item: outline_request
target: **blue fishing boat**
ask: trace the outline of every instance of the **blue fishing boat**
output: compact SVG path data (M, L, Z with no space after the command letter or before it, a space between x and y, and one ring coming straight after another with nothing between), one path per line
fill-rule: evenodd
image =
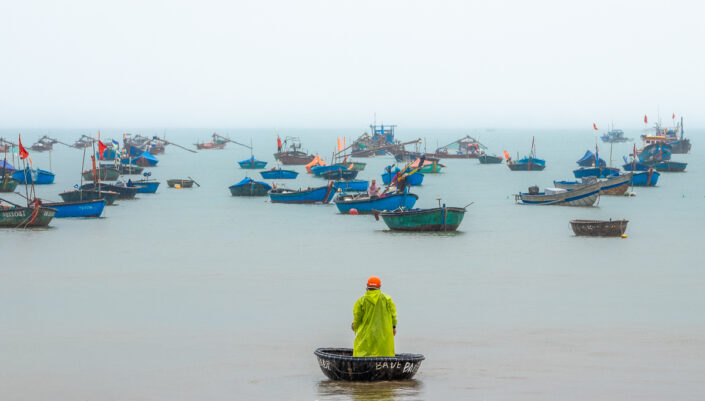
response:
M635 162L627 162L626 157L625 158L625 163L622 168L626 171L647 171L652 167L648 165L643 163L634 161Z
M579 166L584 167L592 167L596 165L595 162L596 157L594 153L589 150L588 149L583 157L582 157L578 160L576 162ZM606 163L604 159L600 158L599 161L599 166L602 167L606 166Z
M643 148L638 154L639 160L642 162L655 162L667 160L671 159L672 150L671 146L662 141L658 141L654 140Z
M137 193L156 193L160 183L159 181L146 179L140 179L142 180L137 180L130 182L133 186L138 188Z
M156 166L159 160L149 152L145 151L136 157L129 157L121 159L121 163L126 164L132 164L144 167L152 167Z
M536 157L535 146L535 141L533 137L532 142L530 154L521 159L513 162L509 157L506 163L511 171L541 171L545 169L546 165L545 160Z
M273 189L268 183L256 181L248 177L247 177L237 183L229 187L231 192L232 196L266 196L269 190Z
M631 184L634 186L654 186L657 184L660 174L652 169L648 171L644 172L635 172L632 177Z
M424 178L424 174L419 172L415 172L407 177L407 184L411 186L417 186L422 184ZM388 172L389 166L387 170L382 175L382 180L385 185L389 185L394 177L401 169L397 168L392 172Z
M573 171L575 178L580 178L591 177L604 178L619 175L620 170L618 168L606 167L582 167Z
M242 169L262 169L266 167L267 162L258 160L251 156L251 158L238 162L238 163Z
M365 180L350 180L346 181L343 180L339 181L334 181L334 188L342 190L344 192L360 192L367 191L369 184L369 182Z
M28 167L23 170L16 170L11 176L21 184L31 184L33 183L39 185L48 184L52 184L55 178L55 174L49 171L44 170L40 169L32 169Z
M320 176L325 173L331 171L345 170L346 168L345 166L339 165L325 165L321 166L315 166L311 168L311 172L316 176Z
M79 217L99 217L102 213L106 204L106 199L99 199L97 200L91 200L68 202L44 203L43 206L57 210L56 211L55 218Z
M653 168L660 172L683 172L688 163L671 161L668 161L664 161L654 164Z
M356 209L360 213L368 214L373 212L373 210L380 211L389 211L401 208L406 209L412 209L419 196L405 192L403 193L387 194L371 197L366 194L362 194L350 195L352 194L339 195L334 201L339 211L344 214L348 214L351 209Z
M601 141L611 143L616 143L629 141L629 138L624 136L624 131L620 129L615 129L613 128L605 134L601 136Z
M263 179L296 179L299 173L295 171L291 170L275 169L270 169L272 170L264 171L260 172Z
M321 187L293 190L282 188L272 189L269 193L270 199L272 203L308 204L309 203L329 203L335 194L332 181L329 185Z

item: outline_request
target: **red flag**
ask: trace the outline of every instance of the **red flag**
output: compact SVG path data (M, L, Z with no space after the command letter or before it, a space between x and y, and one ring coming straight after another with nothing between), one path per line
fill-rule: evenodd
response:
M342 142L340 138L337 138L337 144L338 152L340 152L344 149L343 148Z
M98 141L98 149L99 157L102 161L104 152L107 148L108 147L99 140Z
M598 129L595 123L593 123L593 126L594 130L598 130Z
M26 159L29 155L29 154L25 148L23 146L21 140L21 136L18 136L19 140L19 155L22 160Z
M672 114L672 119L675 119L675 113Z
M280 138L281 137L277 137L277 146L280 151L282 147L282 142Z
M646 114L644 117L644 123L646 124L648 123L648 119Z

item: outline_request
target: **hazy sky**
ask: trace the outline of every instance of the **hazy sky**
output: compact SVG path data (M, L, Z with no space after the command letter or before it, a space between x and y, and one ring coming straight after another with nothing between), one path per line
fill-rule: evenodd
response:
M379 120L404 126L485 127L581 127L596 122L602 127L612 120L623 127L638 126L645 113L654 119L659 108L665 120L673 113L685 116L688 126L705 126L705 1L401 1L296 1L292 0L268 1L130 1L45 1L0 1L0 126L38 128L65 127L277 127L368 126L375 112Z

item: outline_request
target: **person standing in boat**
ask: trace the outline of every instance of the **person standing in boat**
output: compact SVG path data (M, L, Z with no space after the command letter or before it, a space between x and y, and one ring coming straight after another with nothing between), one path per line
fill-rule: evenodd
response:
M376 180L374 179L372 179L369 187L367 193L368 191L368 196L372 198L373 197L377 197L379 193L380 189L376 184Z
M356 301L353 311L354 318L351 328L356 334L353 351L353 357L395 357L394 338L396 334L397 314L395 305L389 295L381 293L381 280L375 276L368 278L366 293Z

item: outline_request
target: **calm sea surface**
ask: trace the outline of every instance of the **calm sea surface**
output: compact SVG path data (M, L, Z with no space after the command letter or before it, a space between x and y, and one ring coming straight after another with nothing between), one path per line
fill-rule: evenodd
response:
M151 176L163 181L159 191L106 208L103 219L55 219L49 229L0 231L0 400L406 400L431 399L514 400L702 400L705 394L705 270L702 251L705 222L705 147L703 131L687 131L694 143L691 155L674 155L673 159L688 162L687 173L663 173L657 188L636 188L637 197L602 197L597 208L517 206L512 195L532 185L551 186L554 179L571 179L576 160L595 145L595 136L588 131L495 131L478 133L491 153L526 154L535 135L538 155L549 164L544 172L510 172L505 165L481 165L475 160L446 160L443 174L427 175L423 185L412 190L420 196L417 207L433 207L440 196L448 205L463 206L473 201L458 234L395 234L371 216L338 215L335 205L284 205L230 196L228 187L247 175L235 162L250 157L250 150L230 144L225 149L190 153L169 145ZM316 363L312 350L325 346L352 346L352 308L370 274L382 277L382 290L394 298L399 315L396 351L424 354L427 358L413 382L354 384L327 381ZM41 198L59 200L59 193L79 183L82 152L56 144L53 153L30 152L35 165L57 173L55 184L36 188ZM629 218L628 239L593 239L573 237L568 221L577 218ZM329 159L337 136L357 137L361 130L281 130L279 134L300 136L305 148ZM255 157L272 163L276 137L272 130L218 130L243 143L253 141ZM398 139L427 138L429 150L467 134L464 130L416 130L399 127ZM26 146L48 133L70 144L87 130L23 131ZM167 139L185 146L207 138L212 130L167 131ZM368 166L359 178L378 178L392 157L364 159ZM180 190L167 188L165 179L191 176L202 186ZM289 187L323 185L324 181L302 173ZM614 145L613 160L620 166L632 143ZM103 131L103 138L122 139L120 131ZM609 146L600 143L600 155L609 159ZM2 131L1 136L16 138L16 132ZM19 202L17 194L6 199Z

